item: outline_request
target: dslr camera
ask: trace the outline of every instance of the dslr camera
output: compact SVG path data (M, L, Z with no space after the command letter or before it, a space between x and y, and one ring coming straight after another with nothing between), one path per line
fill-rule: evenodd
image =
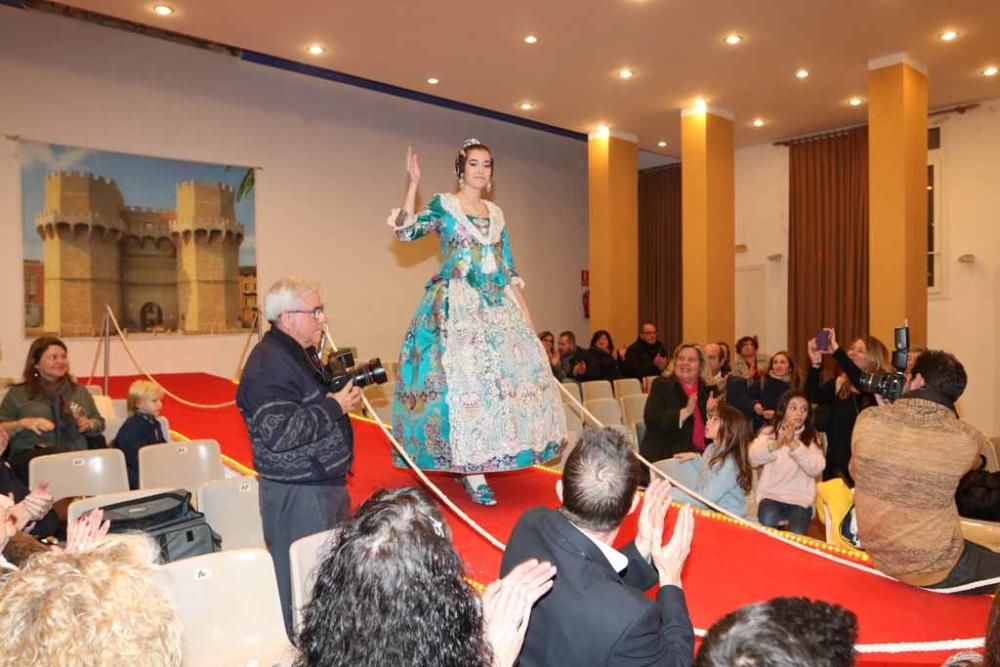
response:
M895 370L894 372L862 373L859 389L875 394L879 394L892 403L899 398L903 392L905 381L904 371L906 370L909 347L909 328L905 321L903 326L894 329L894 350L892 354L892 364Z
M351 380L356 387L364 388L370 385L383 384L387 382L387 374L380 359L376 357L365 363L356 364L353 355L349 350L331 353L325 365L324 372L324 380L332 392L338 392Z

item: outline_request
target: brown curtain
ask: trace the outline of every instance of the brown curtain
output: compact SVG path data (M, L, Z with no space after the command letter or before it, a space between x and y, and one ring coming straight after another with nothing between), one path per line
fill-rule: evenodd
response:
M789 235L788 332L789 348L803 366L806 359L806 343L821 327L836 327L838 342L846 346L854 338L868 336L868 257L869 202L868 197L868 128L862 127L824 136L791 142L789 148Z
M660 339L671 350L681 342L682 331L681 246L681 168L679 164L639 171L638 183L638 228L639 324L646 321L656 323Z

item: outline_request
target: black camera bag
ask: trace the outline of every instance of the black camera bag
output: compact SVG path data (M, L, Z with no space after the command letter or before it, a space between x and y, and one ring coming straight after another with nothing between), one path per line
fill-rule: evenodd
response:
M162 562L171 562L186 558L221 551L221 537L211 529L203 514L193 509L191 502L191 492L181 489L115 503L104 507L104 519L111 521L110 532L119 533L141 531L153 538L160 547Z
M992 472L985 470L986 459L980 455L981 463L977 468L969 471L960 480L955 497L956 502L960 516L989 521L1000 521L1000 472Z

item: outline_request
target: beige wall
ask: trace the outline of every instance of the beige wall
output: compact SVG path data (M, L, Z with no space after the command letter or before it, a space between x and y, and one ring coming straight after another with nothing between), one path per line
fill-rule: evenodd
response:
M587 143L450 110L245 63L229 57L50 16L0 7L0 133L38 140L167 157L259 167L256 197L256 243L261 292L281 274L293 272L324 282L332 332L339 344L357 346L361 355L395 358L408 321L439 258L434 238L405 246L395 241L385 223L389 209L398 205L404 186L403 158L409 142L421 156L424 175L422 199L454 185L450 165L460 141L472 135L491 145L496 153L495 200L505 209L516 263L527 283L526 295L539 328L572 329L582 338L588 329L580 304L579 271L587 265ZM23 338L19 157L16 142L0 140L0 294L2 299L0 376L19 375L29 341ZM235 368L244 337L239 335L133 341L140 358L153 372L203 370L229 376ZM97 342L75 340L69 345L76 372L87 371ZM113 373L133 372L123 352L113 349Z

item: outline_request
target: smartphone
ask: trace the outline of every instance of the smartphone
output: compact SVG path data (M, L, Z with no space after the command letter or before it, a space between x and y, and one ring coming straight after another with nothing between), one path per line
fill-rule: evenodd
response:
M831 341L830 332L826 329L822 329L817 333L815 338L816 342L816 347L818 351L828 351Z

